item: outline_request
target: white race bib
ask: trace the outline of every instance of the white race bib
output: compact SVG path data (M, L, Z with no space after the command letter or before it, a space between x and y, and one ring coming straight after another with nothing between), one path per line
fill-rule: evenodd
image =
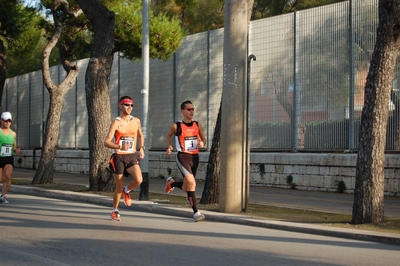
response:
M12 156L12 145L10 144L2 144L2 145L0 153L1 156Z
M134 142L134 138L132 137L121 137L119 141L119 145L123 147L123 148L124 149L119 151L130 153L132 153L136 152L135 144Z
M185 137L184 143L185 147L184 146L185 151L194 151L198 150L198 143L196 135L191 137Z

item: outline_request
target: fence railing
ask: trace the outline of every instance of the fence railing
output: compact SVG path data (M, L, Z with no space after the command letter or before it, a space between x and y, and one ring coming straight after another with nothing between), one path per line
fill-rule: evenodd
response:
M358 129L364 98L364 87L371 55L374 47L378 16L377 9L377 0L357 0L344 2L250 22L248 54L254 54L258 59L251 64L250 91L250 141L252 150L279 151L331 151L356 150L358 146ZM220 104L223 84L223 28L185 37L181 47L169 61L151 60L150 65L148 136L151 149L164 149L166 145L165 138L169 125L180 118L179 104L187 99L192 100L196 108L195 119L202 122L208 139L212 139L216 120ZM29 149L42 146L43 131L49 103L49 95L42 82L41 70L16 77L7 80L3 100L3 109L12 112L16 121L12 125L18 134L18 146ZM88 148L87 113L84 86L84 78L88 59L77 61L80 70L75 85L67 94L62 114L59 147L77 149ZM113 116L118 116L117 99L123 95L131 95L135 100L134 115L142 118L142 66L140 62L132 62L115 54L110 83L110 98ZM399 150L399 101L391 99L386 150ZM51 67L51 75L56 82L66 75L61 66ZM396 96L399 90L400 70L396 68L393 88Z

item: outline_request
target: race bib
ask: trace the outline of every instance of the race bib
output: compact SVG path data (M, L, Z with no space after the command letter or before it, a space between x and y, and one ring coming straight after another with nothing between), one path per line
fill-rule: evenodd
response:
M0 155L3 156L12 156L12 144L2 144Z
M196 135L191 137L185 137L184 143L185 147L184 146L185 151L193 151L198 150L198 143Z
M119 151L130 153L135 153L136 151L134 140L134 138L132 137L121 137L119 141L119 145L123 147L123 148L124 149Z

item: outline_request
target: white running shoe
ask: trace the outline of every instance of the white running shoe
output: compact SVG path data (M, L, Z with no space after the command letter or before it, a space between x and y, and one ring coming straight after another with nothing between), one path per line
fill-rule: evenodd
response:
M7 196L1 196L0 199L0 203L9 203L9 202L6 197Z
M201 221L205 219L205 216L204 215L199 212L201 211L197 211L193 216L193 217L195 221L196 222Z

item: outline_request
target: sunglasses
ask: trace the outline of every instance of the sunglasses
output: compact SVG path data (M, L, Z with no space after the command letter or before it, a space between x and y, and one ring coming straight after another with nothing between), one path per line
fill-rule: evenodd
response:
M12 120L10 119L6 120L3 121L7 122L10 122L11 124Z
M124 106L128 107L130 107L128 106L133 107L133 104L123 104Z
M195 108L186 108L186 110L190 112L195 110Z

